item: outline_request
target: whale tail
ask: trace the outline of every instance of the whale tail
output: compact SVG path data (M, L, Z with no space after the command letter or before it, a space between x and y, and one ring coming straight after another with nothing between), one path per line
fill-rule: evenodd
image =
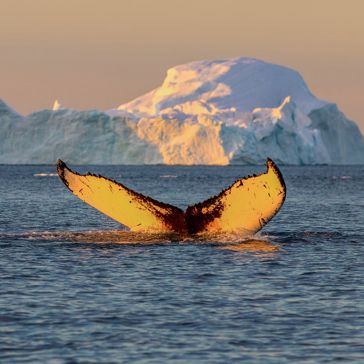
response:
M104 177L91 174L84 175L80 175L71 171L64 162L58 159L57 166L58 173L64 184L79 198L100 211L117 221L131 228L140 227L152 227L152 228L187 232L186 224L184 214L182 210L174 206L157 201L151 198L138 193L117 182Z
M235 229L243 229L250 234L256 233L275 216L283 204L286 196L286 187L282 174L273 161L267 158L267 172L257 176L253 176L236 181L233 185L205 201L188 207L186 212L172 205L160 202L136 192L117 182L104 177L91 174L81 175L70 170L63 161L58 160L57 165L58 173L64 184L79 198L115 220L131 228L139 227L144 228L150 227L160 229L192 234L204 232L223 231Z

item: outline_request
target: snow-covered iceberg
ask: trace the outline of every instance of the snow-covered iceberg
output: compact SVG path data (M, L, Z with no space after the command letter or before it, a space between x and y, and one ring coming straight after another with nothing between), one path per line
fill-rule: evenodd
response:
M170 69L162 86L128 103L106 112L66 109L56 102L53 110L43 110L23 117L16 113L4 103L0 101L0 163L54 163L60 158L72 164L264 164L268 156L279 164L364 164L364 139L355 123L346 119L334 104L320 100L312 95L300 74L292 69L249 58L238 58L225 60L193 62Z

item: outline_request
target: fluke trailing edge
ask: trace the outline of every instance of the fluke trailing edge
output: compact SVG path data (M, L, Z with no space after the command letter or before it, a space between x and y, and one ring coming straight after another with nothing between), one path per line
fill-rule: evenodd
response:
M192 234L211 231L224 231L236 229L243 229L252 234L256 233L274 217L284 203L286 192L286 187L282 174L273 161L267 158L267 172L260 175L241 179L237 181L230 187L203 202L188 207L185 212L174 206L163 203L138 193L117 182L104 177L91 174L80 175L71 171L64 162L58 159L57 166L59 175L63 182L76 196L115 220L131 228L140 227L149 227Z

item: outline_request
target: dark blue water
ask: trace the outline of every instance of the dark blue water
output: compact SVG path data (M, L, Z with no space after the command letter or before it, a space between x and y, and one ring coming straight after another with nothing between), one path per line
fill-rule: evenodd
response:
M124 231L123 227L81 201L67 190L58 177L54 166L0 166L0 363L194 363L225 363L245 361L249 363L364 363L364 166L282 167L288 190L286 202L276 217L253 239L222 235L188 238L178 235L153 235ZM139 192L183 208L214 195L245 175L264 172L264 167L108 166L73 167L80 173L91 171L119 181Z

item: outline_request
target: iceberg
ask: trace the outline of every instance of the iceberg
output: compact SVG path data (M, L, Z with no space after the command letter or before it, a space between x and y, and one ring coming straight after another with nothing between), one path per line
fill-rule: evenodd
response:
M60 158L71 164L215 164L219 165L236 164L264 164L268 156L279 164L301 165L322 164L364 164L364 139L355 123L347 119L335 104L320 100L311 94L301 75L294 70L281 66L250 58L237 58L228 60L200 61L178 66L168 70L166 79L160 87L130 102L105 112L95 110L81 111L65 108L56 101L52 110L42 110L23 117L0 101L0 164L24 164L28 163L53 164Z

